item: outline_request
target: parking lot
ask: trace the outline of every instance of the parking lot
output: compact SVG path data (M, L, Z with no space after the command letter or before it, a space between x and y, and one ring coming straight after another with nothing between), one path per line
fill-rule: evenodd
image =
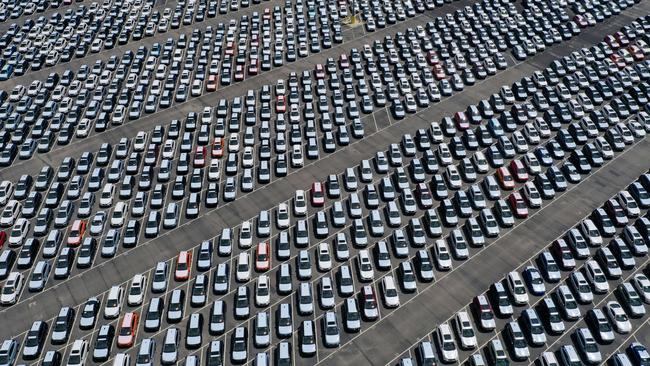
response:
M392 365L467 364L569 364L572 357L589 364L643 365L649 333L645 304L650 298L647 247L650 243L650 167L648 163L650 122L650 21L646 2L516 1L269 1L106 1L94 4L87 0L39 10L47 19L20 13L0 24L4 39L0 90L0 286L2 290L0 356L8 364L116 364L249 365L380 364ZM46 53L39 57L58 60L44 66L19 60L34 55L23 35L49 20L51 53L89 49L67 61ZM75 28L85 44L64 43L57 35L74 30L58 26L57 11L69 22L92 13L97 21ZM562 332L548 315L548 303L558 306ZM353 26L349 15L358 11L360 25ZM606 270L598 280L588 276L595 270ZM106 19L114 15L121 19L111 27ZM560 269L550 270L549 260L555 260ZM616 305L620 319L608 315ZM83 35L88 26L101 30ZM542 322L531 329L531 317Z

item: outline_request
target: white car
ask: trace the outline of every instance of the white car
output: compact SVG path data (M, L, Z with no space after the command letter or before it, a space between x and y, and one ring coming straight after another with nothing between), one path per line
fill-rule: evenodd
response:
M148 137L147 139L148 135L147 133L143 131L139 131L136 136L134 140L133 149L134 151L138 151L140 152L144 151L144 150L147 145Z
M108 207L112 206L113 202L114 192L115 194L115 188L113 183L107 183L104 187L100 196L100 207Z
M437 239L434 245L434 255L438 269L444 271L452 269L452 261L450 252L448 248L447 244L444 239Z
M171 139L167 139L164 144L162 150L162 158L165 159L173 159L176 151L176 147L175 140ZM218 160L214 160L214 161L218 163Z
M294 213L297 216L305 216L307 213L307 203L306 199L305 192L304 190L297 190L295 193L294 197L294 201L293 205Z
M358 250L357 263L360 277L362 281L372 281L374 277L374 272L368 250L367 249Z
M10 227L15 223L18 218L22 208L22 204L16 200L9 200L2 212L0 216L0 226L5 227Z
M318 247L317 254L317 264L320 271L329 271L332 267L332 259L328 243L324 242L321 242Z
M210 165L208 168L208 180L211 181L215 181L219 180L220 176L221 168L219 160L215 159L211 160Z
M301 167L304 165L304 161L302 149L301 145L292 145L291 158L291 163L292 167L297 168Z
M239 282L246 282L250 280L251 269L250 262L250 257L248 252L243 252L238 255L236 270L236 280Z
M454 327L456 331L458 338L460 341L460 347L465 350L477 348L477 341L476 334L471 321L469 315L466 311L459 311L456 315L454 321Z
M68 366L82 366L86 364L86 360L88 353L88 341L86 340L76 339L73 344L66 364Z
M529 299L525 286L520 276L519 272L513 271L508 274L506 280L508 289L516 305L524 305L528 303Z
M324 332L324 342L327 347L338 347L340 343L340 334L337 317L335 311L327 311L322 319Z
M437 345L441 355L442 361L446 363L453 363L457 362L458 358L458 352L452 333L450 326L447 323L443 323L438 326L436 333L436 339Z
M286 203L280 203L278 206L276 216L276 223L278 228L281 229L285 229L289 227L290 223L290 216L288 206Z
M27 219L23 218L19 218L13 226L9 235L9 239L8 240L9 246L21 246L26 237L30 230L30 223Z
M24 286L24 278L22 274L18 272L11 272L8 277L2 289L2 292L0 296L0 303L4 305L12 305L16 303Z
M263 274L258 277L256 281L255 294L255 300L256 306L261 307L268 306L270 302L270 282L269 277L265 274Z
M332 280L329 276L325 276L321 278L319 286L319 299L321 308L326 309L333 309L336 304L334 293L334 288Z
M247 221L242 222L239 233L239 247L242 249L246 249L251 247L252 245L252 230L250 221L246 220Z
M603 245L603 240L598 229L594 223L591 219L584 219L580 225L580 229L583 235L587 240L590 246L597 247Z
M541 207L542 203L542 199L540 194L533 182L527 182L524 186L523 192L526 199L528 203L531 208L537 208Z
M610 322L614 327L618 333L622 334L626 334L631 332L632 326L628 317L621 305L616 301L609 301L605 307L605 311Z
M127 302L129 306L137 306L142 304L144 296L147 290L147 279L145 275L141 274L137 274L133 277L127 298Z
M598 348L598 346L589 329L585 328L581 328L576 331L576 343L581 352L588 363L593 364L600 364L602 361L602 356Z
M382 285L383 299L386 307L391 308L397 308L400 304L399 296L397 290L394 279L392 275L387 275L382 278Z
M585 264L585 276L587 280L590 284L593 290L593 292L601 294L608 293L610 288L608 280L597 261L593 260L588 260ZM647 285L650 286L650 283Z
M9 201L13 194L14 190L14 186L12 182L6 180L1 182L0 183L0 206L3 206Z
M110 223L111 227L119 227L123 226L127 216L128 208L128 203L121 201L115 205L115 208L111 216Z
M646 275L640 273L635 275L631 281L635 289L641 298L645 303L650 303L650 281Z
M123 294L123 290L121 286L112 286L107 296L106 304L104 310L104 317L107 319L114 319L118 317L121 311L122 307Z

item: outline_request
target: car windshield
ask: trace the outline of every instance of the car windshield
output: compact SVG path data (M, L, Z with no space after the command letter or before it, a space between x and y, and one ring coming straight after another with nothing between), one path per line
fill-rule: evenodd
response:
M598 351L597 347L593 341L587 341L584 347L586 352L596 352Z

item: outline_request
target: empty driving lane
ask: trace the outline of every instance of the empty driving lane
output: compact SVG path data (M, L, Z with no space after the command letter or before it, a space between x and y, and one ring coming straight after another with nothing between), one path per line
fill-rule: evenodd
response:
M63 159L68 156L77 158L85 151L96 151L102 143L107 142L116 145L121 138L135 136L138 131L150 131L157 125L166 125L173 119L184 120L189 112L201 112L205 106L216 106L219 100L224 99L230 100L235 97L245 95L249 89L257 90L264 84L274 85L278 79L286 79L292 71L300 74L303 70L312 71L316 63L323 63L330 57L337 59L343 52L348 53L353 48L362 49L363 45L370 44L375 40L382 40L389 35L393 37L396 32L404 32L407 28L419 25L423 25L437 17L454 11L474 2L469 0L464 0L452 3L417 16L375 32L355 35L360 37L349 39L353 34L344 32L344 42L315 54L311 54L307 57L260 74L256 76L248 77L244 81L225 87L221 87L214 92L206 93L199 97L194 97L185 102L173 105L167 109L160 109L156 112L116 127L114 126L104 132L92 134L88 137L83 139L74 138L68 145L61 146L55 145L50 153L44 154L36 153L31 159L23 161L18 160L9 167L0 170L0 178L13 181L17 181L22 174L29 174L36 175L43 165L58 167ZM0 89L11 90L12 86L8 87L0 83ZM149 45L154 42L149 42L144 45ZM87 60L84 64L90 64ZM50 73L46 73L43 79Z
M322 180L328 173L339 172L362 159L372 157L379 147L387 147L405 133L412 133L420 128L427 128L430 122L459 110L464 110L466 106L488 96L504 84L510 84L537 69L526 62L510 68L494 77L438 103L435 108L429 108L398 123L391 120L386 110L381 110L373 116L366 116L364 122L367 128L367 137L336 153L326 156L281 180L277 180L270 184L217 209L203 212L203 216L167 234L139 246L125 254L61 283L42 293L34 295L20 304L0 312L0 322L9 325L2 330L4 336L21 332L28 328L33 319L49 319L55 315L60 306L78 304L92 296L107 290L113 283L122 283L137 273L141 273L154 266L157 261L173 257L179 252L215 235L220 228L236 226L242 220L255 216L260 210L274 207L277 202L289 199L296 189L306 189L314 180ZM594 28L582 34L617 30L621 25L617 21ZM538 62L544 66L555 57L545 52L532 58L532 62ZM553 47L548 49L566 55L581 45L577 42L572 46ZM374 120L389 120L389 125L380 131L374 131Z
M624 185L647 171L649 167L647 157L650 152L650 139L646 138L638 144L594 174L559 199L553 201L536 215L518 226L496 242L490 245L474 259L472 266L460 268L456 271L422 292L411 302L402 306L391 315L358 335L353 340L325 359L321 359L320 364L327 365L356 364L384 364L398 355L431 330L433 326L447 319L466 304L509 271L528 259L530 255L542 249L552 240L572 226L576 222L617 192Z

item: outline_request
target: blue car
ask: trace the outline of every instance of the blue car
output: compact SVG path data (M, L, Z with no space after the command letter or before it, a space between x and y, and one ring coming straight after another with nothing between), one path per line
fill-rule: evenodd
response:
M545 286L544 281L540 272L535 266L529 266L524 269L523 273L523 277L526 284L529 290L533 295L538 296L543 296L545 293Z
M628 348L628 352L632 359L633 364L638 365L650 365L650 354L647 349L644 345L638 342L632 342Z

